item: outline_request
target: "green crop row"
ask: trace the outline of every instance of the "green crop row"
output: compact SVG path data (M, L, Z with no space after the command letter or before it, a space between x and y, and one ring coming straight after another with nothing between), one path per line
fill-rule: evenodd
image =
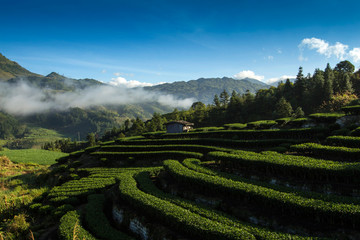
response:
M322 224L327 224L357 228L360 226L360 205L347 204L330 202L317 199L307 198L291 193L278 191L271 189L242 182L235 181L217 176L212 176L205 174L196 172L187 168L177 161L171 160L165 160L164 165L165 169L176 179L184 184L188 184L213 194L221 194L240 199L247 199L248 203L257 207L261 206L274 214L281 213L301 219L307 220L316 221Z
M355 184L360 183L360 163L349 163L332 161L317 159L309 157L280 154L275 152L270 152L256 153L248 151L238 151L232 154L221 152L211 152L207 155L207 159L220 162L221 165L229 167L240 168L246 171L250 171L254 170L261 174L270 174L273 176L277 176L288 177L292 179L299 179L303 181L313 180L318 181L329 181Z
M77 211L71 211L67 213L60 219L59 232L59 239L64 240L84 239L89 240L96 240L96 238L94 237L87 231L81 226L80 215Z
M213 146L217 146L221 147L241 149L242 148L266 148L275 147L285 143L288 144L296 144L305 142L310 141L305 139L268 139L246 140L234 140L230 139L210 138L191 138L187 139L159 139L149 140L127 141L118 141L117 144L122 145L154 145L180 145L191 144Z
M157 188L153 182L151 181L149 172L144 171L137 174L135 177L139 185L139 188L145 192L166 201L173 203L190 211L211 220L216 221L222 224L239 228L244 228L258 239L268 240L275 239L273 240L282 239L316 239L289 234L272 231L268 229L249 224L249 223L242 222L231 216L201 204L199 204L189 200L181 198L175 195L166 193Z
M247 123L247 128L260 129L268 129L277 124L277 122L273 120L263 120L259 121L251 122Z
M351 148L334 146L330 146L314 143L302 143L304 144L292 145L290 148L291 151L294 151L300 154L306 154L316 156L327 159L329 158L331 159L335 159L341 161L359 161L360 159L360 149L358 148Z
M230 123L228 124L224 124L223 127L228 130L235 130L242 129L247 127L247 124L239 123Z
M353 106L348 106L342 107L342 112L343 110L346 114L355 115L360 115L360 105L355 105Z
M340 146L354 148L359 148L360 146L360 137L346 136L330 136L326 139L326 143L330 145Z
M288 139L304 139L321 138L328 133L328 128L299 128L297 129L276 129L254 130L226 130L222 131L202 132L193 132L177 134L169 133L163 135L163 138L214 138L241 139L245 140L250 139L279 139L283 138Z
M273 184L257 180L245 178L238 175L232 174L226 172L216 171L203 166L201 161L197 159L186 159L181 163L188 168L197 172L206 174L208 175L217 176L233 180L250 184L264 187L278 191L292 193L302 197L309 198L317 199L325 201L329 201L338 203L355 204L360 204L360 200L351 197L335 195L323 194L316 192L307 191L309 190L304 191L290 187Z
M149 161L150 160L155 160L159 161L171 158L181 159L189 157L198 158L202 158L203 154L194 152L178 151L149 151L145 152L95 152L91 153L91 155L100 159L101 158L105 158L109 160L125 160L125 161L130 159L143 160Z
M167 225L175 229L184 234L189 235L198 239L204 239L215 240L222 239L226 240L243 239L254 239L256 238L244 228L239 228L228 226L201 216L175 204L146 193L138 189L137 184L132 173L124 173L119 176L120 180L119 186L120 196L135 208L147 215L162 222L165 225Z
M103 178L93 178L87 177L79 180L75 180L69 181L60 186L53 187L48 196L52 198L55 198L65 196L77 196L84 195L96 192L96 190L102 189L108 186L112 185L116 183L114 178L105 177Z
M105 199L104 195L99 194L97 195L88 195L88 203L86 206L85 221L90 230L91 229L92 233L101 239L114 240L132 240L133 238L124 233L117 230L112 227L106 217L103 211L104 203L105 203Z
M217 147L216 147L201 145L179 144L177 145L113 145L105 146L101 147L100 151L109 152L141 152L162 151L181 151L196 152L200 153L205 154L211 151L233 151L233 149L228 149Z
M313 113L315 114L310 114L308 117L312 119L317 122L322 123L335 123L335 121L339 118L343 117L346 114L340 113Z

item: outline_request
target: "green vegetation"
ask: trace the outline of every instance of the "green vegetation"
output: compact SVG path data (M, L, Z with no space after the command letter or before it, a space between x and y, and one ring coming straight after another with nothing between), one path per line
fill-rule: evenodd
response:
M102 239L115 240L129 240L134 239L123 233L114 229L110 224L105 215L103 211L104 203L105 203L105 199L103 195L88 195L88 204L86 205L86 209L85 220L87 224L94 234L98 237Z
M339 118L345 116L345 114L341 113L314 113L309 115L309 118L314 119L316 122L321 123L333 123Z
M161 199L175 204L179 206L189 210L194 213L198 214L211 220L216 221L222 224L234 227L240 228L244 228L256 237L256 239L290 239L308 239L310 238L293 235L276 232L240 221L235 218L220 211L215 210L207 206L176 196L172 194L168 194L164 192L157 188L150 178L150 173L144 171L137 174L135 178L139 185L139 188L145 192Z
M174 239L182 238L197 239L255 239L259 240L276 239L358 239L360 224L360 202L358 198L360 189L359 136L330 136L336 134L359 135L360 129L356 123L341 126L333 123L345 114L357 114L359 102L352 91L360 91L360 72L352 73L350 63L344 60L333 69L328 65L324 71L317 69L312 76L303 77L301 67L294 85L290 80L268 89L259 90L255 95L249 92L241 94L222 89L215 93L212 105L197 101L187 110L178 110L162 115L157 111L148 122L144 122L145 111L136 106L99 106L88 109L72 108L65 112L51 112L24 117L20 120L9 115L0 113L0 134L4 134L1 144L15 148L46 143L43 147L54 151L36 150L10 150L2 148L0 160L0 239L48 239L57 233L59 239L130 239L135 238ZM73 87L64 85L65 77L55 73L45 76L29 76L29 84L47 86L56 91L74 91ZM171 120L184 120L196 123L196 129L182 134L165 134L164 123ZM91 79L76 82L76 89L98 84ZM217 83L216 79L197 81L204 83ZM77 142L65 137L87 140ZM154 110L152 102L145 107ZM299 128L306 125L322 127ZM71 154L55 152L60 150ZM136 111L139 115L133 118Z
M119 175L120 182L119 187L121 197L125 199L130 204L153 218L160 220L163 223L192 236L197 238L218 240L219 239L255 239L255 237L243 228L237 228L221 224L217 222L201 216L177 205L143 192L137 188L135 179L133 177L133 173L124 174Z
M92 240L96 240L96 238L94 237L87 231L83 228L80 219L80 214L76 211L71 211L66 214L60 219L59 232L59 236L61 240L68 240L81 239Z
M249 203L253 203L260 204L269 211L272 211L274 215L279 211L286 212L294 217L299 217L310 220L314 222L347 226L349 222L355 229L360 223L360 206L350 204L329 202L317 199L307 198L292 193L282 192L271 189L242 182L233 181L228 179L196 172L185 167L178 162L171 160L166 160L164 164L165 169L175 178L185 184L189 184L208 193L225 194L229 197L240 198L247 198Z
M213 152L210 153L205 157L209 160L220 162L224 167L228 166L250 171L255 170L262 173L277 176L281 176L293 179L322 181L325 179L331 183L331 181L335 181L339 178L345 183L355 183L360 182L360 163L343 163L332 161L318 159L302 156L286 155L273 152L268 152L256 153L248 151L238 151L235 153Z
M302 143L304 144L292 145L290 148L291 151L294 151L301 154L305 154L317 156L327 159L325 158L335 159L341 161L359 161L360 157L360 149L356 148L338 147L334 146L330 146L314 143Z
M50 165L56 163L56 159L63 157L68 155L68 154L60 152L56 152L44 150L36 149L24 149L22 150L5 150L0 152L0 155L9 157L12 162L17 163L29 163L45 165Z
M341 110L345 112L346 114L355 115L359 115L360 113L360 105L355 105L351 106L346 106L341 108Z
M346 136L330 136L326 138L326 143L330 145L340 146L354 148L358 148L360 145L360 137Z
M30 223L33 223L33 219L28 216L28 211L27 209L32 202L47 191L49 186L46 182L46 175L48 171L46 166L31 164L15 164L6 157L0 155L0 231L0 235L5 239L24 239L30 236Z

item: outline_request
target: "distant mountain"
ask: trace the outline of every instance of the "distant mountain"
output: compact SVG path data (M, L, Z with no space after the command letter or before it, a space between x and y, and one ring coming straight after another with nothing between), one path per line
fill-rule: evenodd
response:
M24 124L28 124L57 130L61 133L72 136L77 135L79 132L83 138L90 132L102 132L105 130L121 124L127 119L132 119L138 117L145 120L151 118L154 112L162 114L173 110L173 108L159 103L150 101L142 103L122 104L120 100L118 103L104 106L93 106L85 108L73 107L60 111L53 110L41 111L37 113L22 115L12 115L6 112L2 106L0 106L0 138L8 138L20 136L25 128ZM2 91L1 93L11 97L22 94L18 92L14 93L11 90L19 88L18 83L25 83L31 87L28 90L36 94L40 92L32 90L39 90L44 93L44 98L38 101L35 96L35 103L50 102L55 93L60 94L79 90L83 90L89 87L94 87L108 85L94 79L72 79L54 72L45 76L33 73L24 68L17 63L10 60L0 54L0 81L6 85L0 87L7 87L9 91ZM97 95L95 89L90 89L89 91L85 90L86 93L93 92L93 98L102 97ZM39 108L43 104L39 104ZM0 95L0 98L5 97ZM34 99L28 101L34 101Z
M285 80L284 79L280 80L279 80L268 84L271 86L277 87L280 83L285 83L286 82L286 78ZM294 83L296 79L297 78L290 78L290 80L289 78L290 82Z
M247 79L237 80L232 78L224 77L222 78L201 78L196 80L184 81L169 83L162 84L144 88L151 91L156 91L174 95L180 98L194 98L204 103L209 104L213 102L214 94L219 94L225 89L230 95L234 89L237 93L244 94L248 90L253 93L260 89L268 88L269 85L255 79L245 78Z
M27 76L26 78L22 77L16 77L8 80L9 83L25 82L32 86L37 87L41 89L50 89L60 91L73 91L76 89L84 89L87 87L105 85L101 82L93 79L75 79L69 78L54 72L53 72L45 76L38 75L36 76Z
M0 55L0 81L5 81L15 77L21 77L38 76L40 77L41 75L33 73L22 67L17 63L13 61L10 60L1 54Z

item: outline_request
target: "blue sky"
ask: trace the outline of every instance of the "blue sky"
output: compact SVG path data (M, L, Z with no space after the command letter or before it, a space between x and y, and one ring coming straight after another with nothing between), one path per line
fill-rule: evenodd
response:
M164 82L185 81L202 77L253 77L266 82L282 76L293 76L297 74L299 66L303 66L305 73L313 73L315 68L325 68L327 62L333 67L341 60L349 60L358 68L360 64L360 19L358 12L360 1L334 0L288 1L243 1L219 0L195 1L197 0L113 1L106 0L98 1L56 1L32 1L0 0L1 15L0 53L20 64L31 71L45 75L53 71L72 78L92 78L121 85L134 86Z

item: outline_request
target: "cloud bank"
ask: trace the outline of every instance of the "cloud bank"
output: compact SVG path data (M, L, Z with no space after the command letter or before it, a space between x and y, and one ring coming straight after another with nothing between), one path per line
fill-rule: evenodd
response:
M316 38L312 37L314 38L307 38L303 39L299 45L300 52L299 61L303 61L308 59L303 57L303 50L306 48L313 50L315 49L320 55L323 55L327 57L327 58L334 57L342 61L348 58L350 58L355 62L360 62L360 48L353 48L352 50L348 51L349 47L348 45L338 42L337 42L333 45L332 45L324 40Z
M234 78L239 80L247 78L250 78L255 79L260 81L264 80L264 76L258 75L256 75L253 71L249 70L246 70L242 71L238 73L233 76Z
M174 107L187 108L196 100L192 98L184 99L178 99L172 95L160 94L162 93L149 92L141 88L137 89L132 89L110 86L103 86L91 87L81 90L70 92L55 93L50 90L44 90L31 86L24 82L21 82L15 85L6 83L0 83L0 110L16 115L28 115L36 113L40 113L52 110L57 111L62 111L74 107L87 108L99 105L112 105L135 104L139 104L149 102L156 102L166 106Z

